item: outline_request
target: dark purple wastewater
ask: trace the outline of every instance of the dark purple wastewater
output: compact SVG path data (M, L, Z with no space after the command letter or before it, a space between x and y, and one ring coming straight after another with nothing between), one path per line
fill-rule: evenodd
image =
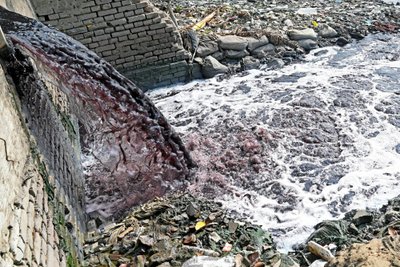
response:
M120 74L108 63L71 38L38 22L0 8L0 24L11 42L18 59L14 63L14 71L19 68L18 77L13 78L22 93L31 84L24 84L25 76L30 75L39 76L27 67L21 70L22 60L28 66L27 56L41 69L40 73L46 80L50 80L67 95L73 114L79 119L81 136L82 158L86 182L86 206L88 214L95 213L104 218L118 217L131 207L185 186L191 161L181 141L164 117L139 88Z

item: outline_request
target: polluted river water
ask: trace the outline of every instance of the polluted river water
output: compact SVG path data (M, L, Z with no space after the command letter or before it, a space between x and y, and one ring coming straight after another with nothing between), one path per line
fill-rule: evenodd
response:
M183 139L198 167L190 189L193 193L207 196L222 202L227 208L272 232L279 248L284 251L291 250L293 245L305 241L316 224L322 220L340 218L344 213L353 209L377 208L399 194L400 170L400 35L372 35L343 48L331 47L317 49L307 55L304 62L287 66L277 70L270 70L266 67L242 73L229 77L219 77L154 90L148 93L150 97Z
M100 211L107 217L117 217L133 205L181 187L190 178L189 189L192 193L220 201L228 208L271 231L280 249L289 250L295 244L304 240L311 232L314 225L325 219L338 218L351 209L376 208L397 195L400 178L400 60L400 37L396 35L373 35L343 48L333 47L314 50L306 57L304 62L290 65L278 70L263 69L245 72L229 77L222 77L159 89L149 92L147 97L131 82L119 74L107 63L78 43L53 29L1 9L2 14L1 25L19 54L17 63L8 70L16 75L19 70L27 79L15 76L15 83L23 90L25 80L39 86L27 56L36 60L37 67L45 70L73 100L74 110L83 124L83 164L87 177L86 192L88 213ZM198 167L189 175L187 166L191 166L191 157ZM143 193L142 186L151 184L147 191ZM151 166L142 171L139 166Z

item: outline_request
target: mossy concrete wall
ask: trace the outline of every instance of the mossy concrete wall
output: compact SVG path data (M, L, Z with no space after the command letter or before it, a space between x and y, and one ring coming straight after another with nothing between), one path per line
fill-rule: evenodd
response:
M27 92L21 95L15 87L10 76L5 72L5 62L0 62L0 119L2 123L0 130L0 267L17 266L78 266L82 258L82 246L84 237L85 227L83 180L79 158L79 136L71 136L71 127L73 132L78 131L76 125L68 115L68 106L56 83L45 81L47 90ZM35 17L28 0L0 0L0 5L14 11L30 17ZM44 77L38 68L37 74L38 78Z
M145 89L185 81L188 77L188 53L184 50L179 32L167 15L153 6L150 0L31 0L38 18L44 23L52 25L82 43L112 64L115 68L138 85Z
M46 169L45 165L40 165L40 157L38 153L32 153L35 149L32 141L25 126L20 112L19 101L14 88L6 80L3 68L0 67L0 119L2 123L0 130L0 193L1 197L0 208L0 266L4 267L17 265L26 266L67 266L68 256L62 246L64 242L57 233L57 228L56 211L53 204L59 201L49 199L48 190L49 183L42 174Z

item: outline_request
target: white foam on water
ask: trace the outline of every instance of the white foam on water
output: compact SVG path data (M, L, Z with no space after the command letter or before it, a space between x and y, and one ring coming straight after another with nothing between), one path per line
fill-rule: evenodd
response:
M384 0L382 1L388 4L399 4L400 2L400 0Z
M271 157L281 171L276 181L285 188L285 195L294 197L298 200L293 208L289 203L280 203L266 194L261 194L251 189L236 188L242 194L221 196L218 200L228 208L247 216L248 220L261 225L274 233L278 247L285 251L290 250L294 244L304 241L312 231L314 225L323 220L340 218L344 213L353 209L378 208L397 195L400 181L400 156L394 149L400 142L400 129L389 123L387 114L377 110L375 106L394 96L394 92L384 92L377 90L377 86L383 78L375 71L383 67L394 68L400 67L400 60L392 58L373 59L372 55L376 51L386 55L385 48L388 44L393 47L389 53L400 54L400 37L367 37L359 43L350 45L345 48L332 47L315 50L306 57L306 62L287 66L279 70L270 71L266 69L249 71L247 75L237 75L219 82L217 78L201 81L194 81L185 85L178 85L155 90L149 93L151 98L180 133L184 135L205 127L212 128L219 124L222 119L229 118L242 127L253 127L238 119L243 112L250 117L262 109L268 116L285 108L293 109L292 102L272 97L275 92L290 92L292 99L297 100L306 95L313 95L325 103L332 103L346 84L353 82L361 88L345 89L356 92L362 100L355 108L336 107L331 113L340 136L348 136L351 144L341 146L339 166L345 166L345 174L337 182L319 185L304 191L304 184L292 175L288 163L295 165L303 162L288 151L287 146L291 141L290 129L278 129L277 133L282 135L277 148L271 152ZM275 78L300 72L306 74L294 82L272 82ZM268 129L271 124L260 119L248 122ZM251 88L247 93L237 90L238 86L243 84ZM396 87L400 87L400 74L392 79ZM228 114L221 111L223 106L228 106L231 110ZM194 119L184 125L179 123L187 119ZM362 82L369 82L369 86L364 86ZM345 83L334 83L343 79ZM318 174L314 179L318 182ZM325 112L331 111L325 107Z

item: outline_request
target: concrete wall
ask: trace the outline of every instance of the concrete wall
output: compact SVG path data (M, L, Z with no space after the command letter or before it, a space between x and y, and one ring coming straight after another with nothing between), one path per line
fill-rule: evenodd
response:
M54 207L49 201L48 191L38 163L32 154L32 146L26 129L22 121L15 90L6 80L3 70L0 66L0 119L2 123L0 130L0 193L1 197L0 208L0 266L4 267L17 265L28 266L66 266L68 256L61 248L62 243L56 230L57 226Z
M149 88L187 80L187 53L183 48L181 39L178 31L165 13L157 9L147 0L32 0L37 16L42 22L52 25L81 42L111 63L116 69L142 87Z
M0 128L0 267L17 266L78 266L82 256L82 247L85 228L85 220L83 212L83 204L84 198L82 173L80 169L79 153L79 136L70 134L78 131L76 123L68 115L68 102L58 89L56 84L51 81L45 81L45 90L37 90L25 91L22 97L18 94L10 76L6 74L3 63L0 67L0 120L3 124ZM28 0L0 0L0 5L14 11L30 17L34 16ZM38 69L37 78L41 77L40 69Z
M8 9L19 13L23 15L28 17L35 18L35 14L32 7L31 2L30 4L29 0L0 0L0 6L2 6Z
M6 79L4 69L0 66L0 119L3 123L0 132L0 267L17 265L34 266L64 266L68 263L77 265L83 255L82 247L85 229L84 202L84 190L82 172L80 167L78 135L72 135L70 131L77 132L77 128L72 118L67 118L68 112L65 97L60 94L58 89L48 81L46 90L36 90L33 86L31 91L24 90L22 97L18 96L16 90Z

